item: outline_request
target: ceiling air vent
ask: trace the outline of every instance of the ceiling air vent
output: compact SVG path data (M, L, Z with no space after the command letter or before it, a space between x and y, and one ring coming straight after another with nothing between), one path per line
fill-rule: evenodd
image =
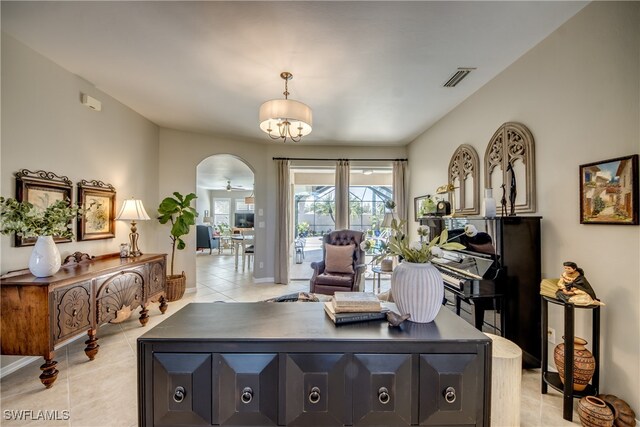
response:
M471 71L477 69L475 68L458 68L457 70L452 76L444 85L444 87L454 87L468 75Z

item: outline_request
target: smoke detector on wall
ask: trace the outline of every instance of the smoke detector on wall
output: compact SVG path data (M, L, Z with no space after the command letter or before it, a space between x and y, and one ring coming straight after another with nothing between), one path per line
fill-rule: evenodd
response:
M91 109L95 111L101 111L101 102L98 100L86 94L81 94L81 103Z

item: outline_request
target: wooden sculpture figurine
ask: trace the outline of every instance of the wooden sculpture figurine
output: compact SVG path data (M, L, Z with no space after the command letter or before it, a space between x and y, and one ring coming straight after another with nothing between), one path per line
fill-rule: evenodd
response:
M510 192L509 197L510 209L509 216L515 216L515 203L517 192L515 172L511 163L510 162L507 168L507 172L510 172Z
M563 265L564 270L557 284L556 298L560 300L578 305L592 305L594 304L603 305L597 298L593 289L584 275L584 271L573 262L564 262Z

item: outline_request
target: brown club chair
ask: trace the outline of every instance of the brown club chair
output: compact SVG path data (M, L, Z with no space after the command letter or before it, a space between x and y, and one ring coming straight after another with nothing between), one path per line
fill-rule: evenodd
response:
M338 291L354 292L360 290L360 281L366 267L365 262L365 252L360 248L360 244L364 239L364 232L351 230L337 230L324 235L323 240L323 261L310 263L314 271L310 283L310 292L331 295Z

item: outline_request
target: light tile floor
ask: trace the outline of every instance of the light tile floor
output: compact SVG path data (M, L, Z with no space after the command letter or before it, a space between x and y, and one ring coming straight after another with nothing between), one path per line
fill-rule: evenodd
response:
M136 317L119 324L108 324L100 327L98 335L101 347L96 359L90 363L84 353L84 338L75 341L60 349L56 354L60 373L54 387L46 391L38 379L41 360L37 360L25 367L3 378L0 382L0 426L71 426L75 427L104 426L124 427L137 425L137 385L136 338L190 302L237 301L257 301L284 294L308 290L308 281L294 282L288 286L271 283L254 284L250 272L244 273L234 271L233 255L210 255L206 252L197 255L197 283L196 292L187 294L179 301L170 303L166 315L161 315L155 306L149 310L150 320L146 328L141 327ZM572 423L562 419L562 399L560 393L551 389L547 395L540 395L540 370L523 370L521 401L521 426L546 426L547 427L580 425L575 409ZM30 420L13 420L8 416L20 410L31 410L33 415ZM34 419L40 411L57 411L57 420ZM388 280L383 282L383 290L389 287ZM372 283L369 279L366 284L367 289L371 289Z

